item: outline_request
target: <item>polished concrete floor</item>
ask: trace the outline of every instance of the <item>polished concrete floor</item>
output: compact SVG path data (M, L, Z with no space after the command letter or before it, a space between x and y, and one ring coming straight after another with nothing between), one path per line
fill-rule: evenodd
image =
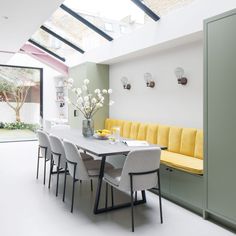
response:
M68 178L68 185L66 203L62 203L62 182L61 180L59 196L55 198L55 177L52 183L52 187L50 190L42 184L42 169L38 180L35 179L36 170L37 142L19 142L17 143L0 143L0 236L54 236L89 235L103 236L110 235L114 236L137 235L158 235L163 236L172 235L183 236L187 235L208 236L229 236L234 234L217 225L205 220L201 217L166 200L163 200L163 204L164 224L160 225L158 197L151 193L147 193L147 204L135 207L135 234L130 232L130 208L97 215L92 212L95 192L91 193L89 183L77 184L74 213L70 214L70 203L71 191L70 178ZM121 199L126 197L116 193L114 197Z

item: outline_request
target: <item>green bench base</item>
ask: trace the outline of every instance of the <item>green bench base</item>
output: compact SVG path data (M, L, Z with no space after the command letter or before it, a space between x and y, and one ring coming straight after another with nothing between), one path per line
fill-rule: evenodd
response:
M162 196L178 204L199 214L203 215L203 211L204 207L203 203L204 201L204 181L203 176L199 175L192 174L174 169L162 164L160 167L161 183Z

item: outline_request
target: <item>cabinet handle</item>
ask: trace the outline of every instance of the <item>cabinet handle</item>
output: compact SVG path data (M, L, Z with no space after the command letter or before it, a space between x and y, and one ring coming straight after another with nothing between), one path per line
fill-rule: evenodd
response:
M173 170L171 169L168 170L171 172L173 172Z
M169 169L170 168L166 168L167 172Z

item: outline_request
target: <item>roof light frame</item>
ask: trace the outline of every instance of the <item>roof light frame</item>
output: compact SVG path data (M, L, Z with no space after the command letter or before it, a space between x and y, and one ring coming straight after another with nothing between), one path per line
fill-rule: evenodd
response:
M160 19L160 17L153 11L142 2L142 0L131 0L134 4L138 6L141 10L145 12L145 14L146 14L155 21L161 20Z
M40 28L49 34L50 34L56 38L69 46L79 52L83 54L84 52L85 54L85 51L79 47L69 41L53 31L47 27L43 25Z
M34 40L32 39L27 40L32 44L46 52L51 55L60 60L64 62L66 61L66 59L53 52L40 44Z
M112 41L113 39L113 38L100 29L90 22L83 17L78 13L77 13L70 8L63 4L59 7L75 18L91 29L97 33L101 36L108 40L108 41Z

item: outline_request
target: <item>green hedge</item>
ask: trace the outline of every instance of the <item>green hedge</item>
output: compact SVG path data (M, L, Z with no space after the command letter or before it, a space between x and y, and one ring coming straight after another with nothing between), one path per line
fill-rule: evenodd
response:
M23 122L19 122L9 123L0 122L0 129L7 129L12 130L21 129L19 130L27 129L32 131L36 131L39 127L39 125L37 124L28 124Z

